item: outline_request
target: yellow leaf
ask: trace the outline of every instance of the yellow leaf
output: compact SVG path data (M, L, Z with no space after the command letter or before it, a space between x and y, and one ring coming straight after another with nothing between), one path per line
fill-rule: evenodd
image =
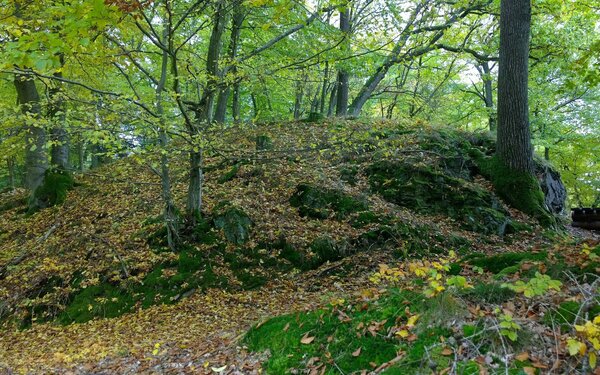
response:
M595 352L590 352L589 355L589 364L592 369L593 369L596 367L597 361L597 357Z
M409 331L404 329L404 330L397 331L396 334L396 335L402 337L400 338L405 338L409 336L410 335Z
M420 315L417 314L412 316L408 319L407 326L410 327L414 327L416 323L419 318Z

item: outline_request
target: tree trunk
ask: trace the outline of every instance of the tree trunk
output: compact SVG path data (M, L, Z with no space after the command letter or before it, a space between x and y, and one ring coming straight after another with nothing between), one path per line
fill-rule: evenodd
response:
M240 120L241 108L241 84L240 82L236 82L233 87L232 110L232 115L234 122L239 122Z
M66 128L66 105L62 93L62 82L56 80L49 89L49 98L50 102L48 108L48 117L52 124L50 132L50 137L52 142L51 155L51 166L64 170L70 170L69 155L69 137ZM63 77L61 72L56 72L52 75L59 79ZM64 56L60 54L59 59L62 67L64 64Z
M7 167L9 175L9 184L10 188L14 191L16 187L16 180L15 175L16 177L16 171L15 169L16 165L14 157L9 157L7 160Z
M528 70L529 42L531 18L531 7L530 0L501 0L499 73L498 82L498 120L497 153L500 161L511 170L518 172L523 172L533 175L534 168L529 119L528 96Z
M157 114L159 117L159 139L161 155L160 160L160 173L163 203L163 218L164 224L167 230L167 241L168 247L174 251L179 240L179 229L178 225L179 221L176 212L176 208L172 197L169 164L169 160L167 152L169 140L164 118L163 97L163 93L166 87L168 71L169 55L167 51L163 51L161 63L161 75L156 88L155 97L155 106ZM170 39L171 25L167 21L163 31L163 44L167 44L166 42Z
M337 95L336 116L343 117L348 114L349 84L349 73L343 68L338 71L337 86ZM349 4L347 2L340 11L340 22L339 27L341 31L346 39L344 45L347 52L350 46L349 45L350 32L351 28Z
M488 119L489 129L491 132L495 132L497 127L496 122L496 115L494 107L493 96L493 89L492 82L491 69L488 61L482 61L480 65L482 69L483 74L482 75L484 96L486 109L488 114Z
M202 169L202 150L190 152L190 171L187 200L187 210L189 218L194 224L196 219L201 216L202 200L203 170Z
M323 81L320 100L320 104L319 113L324 114L326 98L327 93L327 89L329 85L329 62L326 62L325 65L324 72L323 77L324 75Z
M296 91L293 116L294 116L295 121L296 120L300 119L302 113L302 109L304 93L304 83L306 79L306 76L303 71L301 78L296 83Z
M327 116L328 117L334 116L333 115L337 98L337 84L334 83L330 94L328 107Z
M214 15L214 21L208 48L206 66L206 71L208 78L201 103L201 116L200 120L209 123L213 122L213 110L215 98L215 94L218 88L219 80L219 61L222 45L222 38L227 20L227 5L225 1L221 0L216 5L217 8Z
M237 56L240 35L244 17L243 9L240 2L236 2L233 10L232 25L228 54L229 59L233 64L225 68L222 75L224 80L230 71L233 76L237 84L236 74L237 70L235 63ZM226 82L223 82L218 97L214 120L218 123L225 123L226 117L227 105L231 89L231 85ZM237 118L234 114L234 120Z
M86 148L85 146L85 142L82 138L81 140L78 144L78 165L80 173L85 171L85 152Z
M39 94L32 76L16 74L14 80L18 101L27 124L25 128L26 134L25 138L26 144L25 169L25 187L30 190L32 195L43 182L45 173L48 167L47 157L45 148L46 140L46 134L44 129L39 122L41 118L41 108Z

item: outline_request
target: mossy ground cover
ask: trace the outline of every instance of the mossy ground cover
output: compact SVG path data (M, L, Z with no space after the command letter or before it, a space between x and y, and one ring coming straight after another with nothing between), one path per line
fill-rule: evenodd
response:
M511 230L511 220L509 214L502 208L498 199L484 189L470 185L461 179L449 176L434 170L429 167L410 164L386 161L379 161L370 166L366 171L372 189L383 196L387 200L420 213L432 215L443 214L460 222L463 228L477 232L502 235Z
M306 313L298 313L277 317L251 329L247 334L244 341L252 351L270 350L271 356L265 366L267 373L279 374L316 368L321 370L324 366L326 374L349 373L365 370L372 370L398 357L401 352L407 354L392 367L401 368L405 371L415 371L422 366L426 346L438 346L440 337L449 334L447 329L423 327L420 337L410 343L387 334L393 326L409 319L404 311L408 308L412 314L419 313L424 307L423 296L412 292L395 290L373 302L353 305L338 304L327 308ZM445 363L449 361L434 350L432 359ZM390 368L387 373L396 373Z

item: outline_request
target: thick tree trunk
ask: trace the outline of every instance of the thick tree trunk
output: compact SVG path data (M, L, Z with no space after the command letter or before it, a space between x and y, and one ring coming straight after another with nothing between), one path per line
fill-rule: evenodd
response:
M514 171L534 174L533 152L529 122L528 93L528 65L531 16L531 5L530 0L501 0L500 32L500 44L498 90L498 120L497 153L500 160L505 166Z
M348 114L349 84L349 74L345 69L341 69L338 71L337 84L337 93L336 116L343 117ZM341 11L340 9L340 22L339 27L341 31L346 39L344 45L347 52L349 49L349 42L351 26L349 4L347 3Z
M25 138L26 144L25 169L25 187L29 189L32 193L43 183L45 173L48 167L47 157L45 148L46 140L46 134L44 129L39 122L41 114L40 98L33 77L26 75L16 75L14 80L18 101L27 124L25 128L26 134Z

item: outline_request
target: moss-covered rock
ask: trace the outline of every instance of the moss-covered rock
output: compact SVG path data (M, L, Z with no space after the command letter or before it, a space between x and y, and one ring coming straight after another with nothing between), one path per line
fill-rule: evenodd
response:
M235 244L242 244L249 240L250 234L250 229L252 225L252 221L246 213L239 208L231 206L227 203L218 204L214 214L214 224L217 229L222 229L225 236L228 241Z
M74 185L74 180L71 174L67 171L59 169L48 169L45 173L43 183L34 191L30 204L30 212L33 212L39 209L61 204L66 200L67 193Z
M527 173L514 171L507 167L495 155L494 157L482 158L478 162L482 174L491 181L497 194L510 205L534 217L544 226L553 226L557 223L555 219L546 208L544 194L536 177Z
M504 235L507 231L512 229L510 225L511 221L508 213L502 208L498 199L487 191L467 183L461 179L449 176L429 168L400 162L379 161L366 168L371 188L389 201L420 213L431 214L443 214L460 222L463 228L480 233Z
M291 205L298 208L300 215L318 219L325 219L333 216L338 219L344 218L349 214L368 210L368 205L363 201L355 198L335 189L322 188L307 184L300 184L289 200Z

